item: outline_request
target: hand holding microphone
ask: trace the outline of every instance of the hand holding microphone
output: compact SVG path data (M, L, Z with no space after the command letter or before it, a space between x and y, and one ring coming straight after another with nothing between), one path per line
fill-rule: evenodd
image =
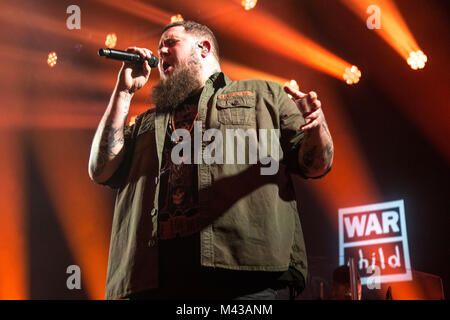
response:
M105 56L106 58L118 60L122 61L126 61L138 63L143 63L144 61L148 61L150 67L153 68L157 67L159 61L157 57L155 56L148 50L150 53L150 57L146 57L142 56L138 53L136 53L129 51L125 51L117 50L106 48L105 49L101 48L98 52L99 56ZM135 47L131 47L137 49L139 49ZM148 49L143 49L146 50Z
M100 49L98 53L101 56L111 59L119 60L124 62L118 76L118 80L116 86L117 91L133 94L142 87L143 87L148 80L151 72L151 67L156 67L158 64L158 58L152 54L150 50L145 48L129 47L124 51L109 49Z

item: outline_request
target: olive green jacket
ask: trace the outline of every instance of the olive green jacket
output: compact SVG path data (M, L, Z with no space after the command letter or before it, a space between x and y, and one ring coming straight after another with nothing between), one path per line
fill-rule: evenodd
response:
M298 151L304 135L299 129L305 122L297 107L278 83L260 80L231 81L224 73L215 73L207 82L201 94L198 106L198 119L202 124L202 131L212 128L220 130L225 137L225 129L279 129L279 171L273 175L261 175L261 164L207 164L203 161L197 165L198 181L198 193L201 221L200 241L201 245L201 265L235 270L266 271L284 271L293 266L306 277L307 267L305 247L290 173L301 175L298 164ZM136 292L158 287L158 225L159 173L163 148L169 117L169 113L151 109L138 116L134 125L126 128L124 158L119 168L105 184L118 189L113 220L107 275L106 299L119 299ZM203 151L208 144L204 140L199 148Z

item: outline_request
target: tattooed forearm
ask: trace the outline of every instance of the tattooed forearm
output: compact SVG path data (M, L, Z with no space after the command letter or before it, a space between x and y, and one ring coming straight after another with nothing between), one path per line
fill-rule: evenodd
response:
M96 131L92 144L89 162L89 173L92 180L99 181L106 181L118 168L122 160L125 141L124 135L127 130L126 121L133 95L119 91L115 88L108 106Z
M114 152L113 149L118 146L122 146L124 142L123 133L120 129L116 128L114 128L110 125L106 125L104 129L104 133L101 140L100 145L100 149L101 153L107 154L113 157L117 155L117 152Z
M312 147L306 150L303 155L303 163L304 167L308 168L312 168L314 164L316 156L317 150L317 146L312 146Z
M299 164L300 168L305 175L311 177L318 176L327 171L331 167L333 158L333 144L328 130L325 125L322 127L327 135L322 135L327 138L324 140L320 139L311 132L307 132L305 136L304 141L299 151Z
M115 128L110 125L105 125L101 138L97 146L98 152L93 171L93 176L97 177L103 173L105 167L110 159L118 155L124 143L123 129Z
M333 156L334 150L333 152L333 147L331 144L327 144L324 149L324 161L327 167L330 167L332 162Z
M103 171L107 163L107 160L106 155L100 152L97 157L97 161L95 166L93 170L93 176L96 177L100 176L100 175Z
M332 140L331 135L325 122L323 122L322 125L322 127L330 139L331 141L331 138Z
M309 176L313 176L317 175L316 172L327 170L331 166L333 155L333 150L331 145L327 145L323 148L319 148L318 146L312 146L307 149L303 150L300 163L299 164L301 169L305 175Z

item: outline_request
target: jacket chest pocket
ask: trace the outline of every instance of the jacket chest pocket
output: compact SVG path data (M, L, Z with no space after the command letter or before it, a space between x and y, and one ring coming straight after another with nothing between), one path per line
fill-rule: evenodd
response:
M255 110L256 100L254 96L233 96L222 99L218 99L217 102L218 121L222 124L227 125L247 125L251 126L256 124L256 117Z

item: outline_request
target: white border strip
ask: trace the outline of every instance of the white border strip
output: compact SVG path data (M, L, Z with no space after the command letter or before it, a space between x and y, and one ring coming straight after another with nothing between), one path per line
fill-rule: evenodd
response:
M343 247L346 248L358 246L363 246L376 244L380 244L392 242L401 242L403 241L403 237L401 236L397 236L399 237L382 238L367 240L359 241L343 244Z

